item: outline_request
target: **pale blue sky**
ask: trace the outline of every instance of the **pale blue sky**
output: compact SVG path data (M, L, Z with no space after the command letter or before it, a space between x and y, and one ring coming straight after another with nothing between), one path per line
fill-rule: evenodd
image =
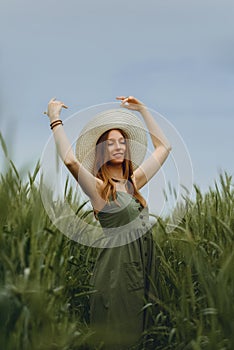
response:
M70 108L61 115L65 119L80 109L94 105L114 101L116 94L134 95L168 119L180 133L189 150L194 170L194 181L205 191L218 177L219 170L226 170L232 175L234 171L233 153L234 147L234 117L233 113L234 79L234 3L230 0L191 0L109 1L105 0L95 1L59 1L45 0L38 2L26 0L1 0L0 21L1 36L0 47L0 99L1 103L0 116L0 128L7 141L11 153L11 157L17 166L33 169L51 133L48 120L42 114L50 98L54 96L64 101Z

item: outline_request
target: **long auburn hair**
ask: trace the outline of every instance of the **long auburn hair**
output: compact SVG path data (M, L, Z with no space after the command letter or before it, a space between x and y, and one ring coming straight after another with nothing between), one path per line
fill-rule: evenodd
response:
M108 130L101 135L96 144L96 149L94 169L94 174L97 178L101 179L104 183L104 188L102 193L102 197L108 204L110 196L112 197L114 201L118 204L116 200L116 189L115 182L111 177L108 170L108 152L105 141L107 141L110 130L117 130L121 133L124 138L126 142L126 152L125 158L122 164L123 173L123 177L127 180L127 192L137 199L143 207L146 207L147 205L145 200L136 188L134 183L132 180L133 171L133 167L130 155L130 152L127 134L121 129L117 128Z

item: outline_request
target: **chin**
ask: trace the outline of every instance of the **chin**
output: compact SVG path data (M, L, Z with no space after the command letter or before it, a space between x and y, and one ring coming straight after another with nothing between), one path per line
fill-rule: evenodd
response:
M112 159L114 160L110 160L108 163L111 165L115 165L122 164L124 161L124 159Z

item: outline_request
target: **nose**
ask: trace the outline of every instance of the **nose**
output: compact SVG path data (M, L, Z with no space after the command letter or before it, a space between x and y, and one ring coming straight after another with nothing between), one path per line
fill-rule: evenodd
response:
M116 141L116 149L120 149L121 147L121 145L119 141Z

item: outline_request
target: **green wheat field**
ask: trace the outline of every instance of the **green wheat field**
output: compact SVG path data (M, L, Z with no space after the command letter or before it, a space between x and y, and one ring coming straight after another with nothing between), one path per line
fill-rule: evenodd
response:
M39 162L33 171L22 178L13 163L9 160L5 143L1 136L2 151L5 156L4 172L0 176L0 350L49 350L102 349L102 344L94 345L92 332L89 327L89 297L92 292L89 282L96 253L95 249L81 245L69 239L55 228L45 212L36 179L39 169ZM233 178L224 171L203 195L198 186L194 185L195 199L186 201L186 213L182 221L173 232L168 233L166 229L167 219L159 218L153 228L153 233L157 251L157 280L153 281L155 290L154 304L145 305L153 314L154 324L141 339L140 349L180 350L185 349L234 350L234 199ZM82 204L72 203L77 209L77 215L84 215ZM68 196L72 202L72 194L68 192Z

